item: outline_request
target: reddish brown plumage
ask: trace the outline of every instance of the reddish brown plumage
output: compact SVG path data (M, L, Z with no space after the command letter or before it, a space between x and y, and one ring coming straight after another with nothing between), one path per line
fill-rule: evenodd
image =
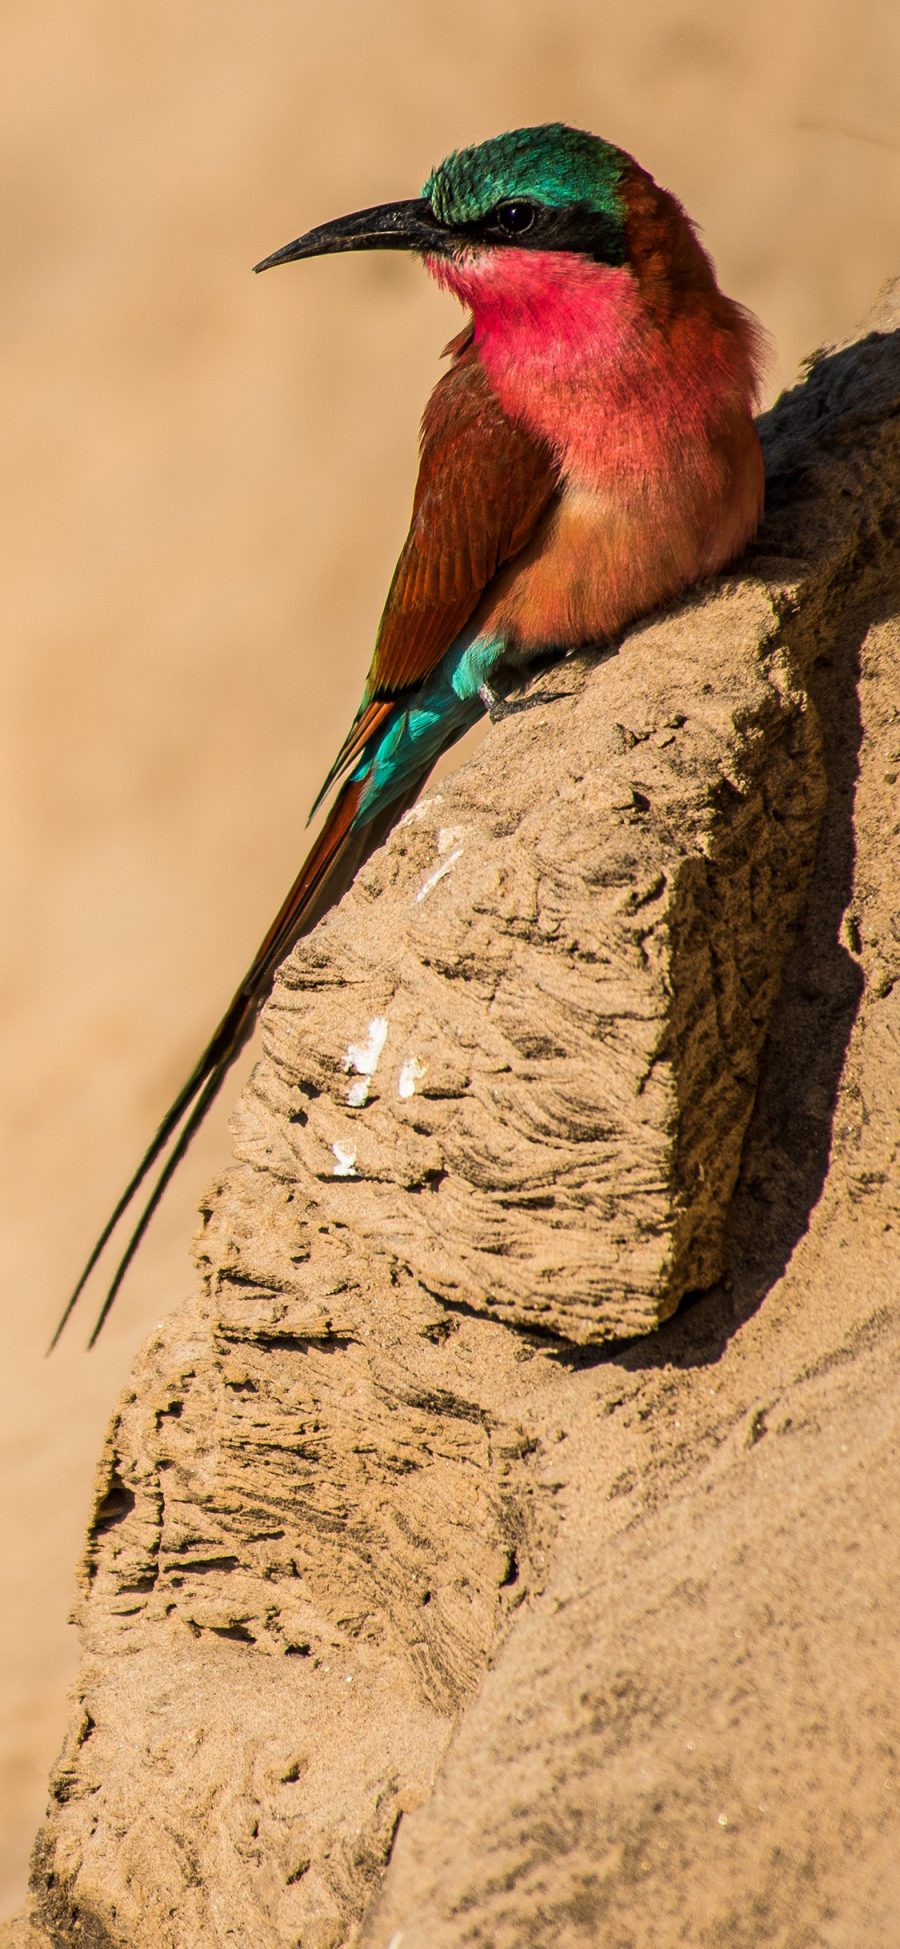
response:
M506 644L505 661L516 663L546 647L601 640L735 558L756 528L762 508L763 468L753 416L761 337L754 320L719 290L712 266L679 202L630 160L620 188L626 213L627 264L603 264L576 252L477 248L428 266L473 311L475 347L504 414L555 453L561 487L520 554L495 576L474 619L479 630Z
M523 427L511 422L496 399L469 333L430 397L423 417L420 466L409 533L391 583L366 686L366 697L393 695L419 681L431 671L468 620L497 569L524 545L555 491L557 477L552 451Z
M557 490L557 467L549 445L506 416L474 347L470 326L446 347L453 361L432 392L423 416L419 468L409 532L391 581L360 708L319 797L357 761L366 743L388 714L389 702L427 677L465 626L498 569L527 543Z

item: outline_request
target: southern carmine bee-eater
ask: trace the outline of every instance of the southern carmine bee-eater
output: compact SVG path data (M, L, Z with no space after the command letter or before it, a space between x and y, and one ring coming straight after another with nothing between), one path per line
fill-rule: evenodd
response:
M615 638L625 625L732 561L754 534L763 508L763 464L753 419L761 339L753 317L721 293L710 261L680 203L624 151L586 132L552 124L513 131L453 154L431 173L420 197L366 209L311 230L258 264L256 270L334 252L383 249L411 251L471 313L425 409L411 524L389 591L361 704L314 807L343 778L323 827L216 1031L168 1112L104 1228L59 1324L57 1336L111 1234L153 1167L171 1146L119 1264L91 1338L93 1344L159 1198L252 1030L280 960L336 900L419 791L436 760L483 713L504 714L503 685L531 661Z

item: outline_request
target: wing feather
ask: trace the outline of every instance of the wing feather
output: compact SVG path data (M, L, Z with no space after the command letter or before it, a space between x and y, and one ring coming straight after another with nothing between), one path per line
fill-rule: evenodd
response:
M472 613L498 568L525 545L557 488L557 469L550 448L508 418L492 389L470 336L432 393L423 418L420 466L409 533L392 580L366 685L365 701L391 695L420 681L434 668Z
M558 470L550 448L507 416L492 390L469 329L448 347L454 361L432 392L422 422L419 470L409 532L392 579L360 708L316 804L339 776L355 762L382 718L383 706L417 684L434 669L472 615L496 571L526 544L558 488Z

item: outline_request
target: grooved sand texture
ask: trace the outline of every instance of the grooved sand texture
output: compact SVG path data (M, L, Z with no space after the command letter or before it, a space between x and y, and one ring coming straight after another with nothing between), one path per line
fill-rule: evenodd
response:
M34 1860L37 1912L57 1944L403 1949L590 1945L881 1949L899 1855L888 1834L892 1761L885 1703L892 1632L888 1359L896 1354L895 1121L885 1106L900 991L883 790L850 811L858 747L865 781L895 761L887 682L897 654L898 311L889 295L868 338L827 356L769 418L772 490L766 532L738 577L631 631L614 657L573 659L532 686L555 697L493 729L478 760L413 812L341 906L289 960L263 1022L263 1056L239 1111L239 1165L214 1192L200 1243L203 1295L145 1348L110 1430L84 1568L80 1700ZM705 1302L654 1334L688 1290L713 1286ZM854 1435L838 1452L828 1441L830 1399ZM649 1336L602 1358L589 1348L625 1336Z

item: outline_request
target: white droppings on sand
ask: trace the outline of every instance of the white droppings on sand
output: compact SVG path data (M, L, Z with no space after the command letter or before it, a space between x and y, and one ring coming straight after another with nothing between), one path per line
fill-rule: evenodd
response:
M424 1076L426 1067L416 1056L412 1055L406 1058L402 1064L398 1075L397 1088L397 1095L402 1100L408 1100L414 1096L417 1082Z
M439 829L436 838L437 849L440 856L440 863L426 879L415 895L416 903L421 902L439 881L449 873L463 852L462 835L460 829L450 827Z
M354 1070L358 1073L348 1088L346 1100L349 1107L361 1107L367 1101L371 1080L375 1073L388 1036L389 1024L387 1017L377 1016L369 1021L367 1042L358 1044L349 1043L345 1054L344 1067L346 1071Z
M420 822L430 812L432 808L443 803L443 795L439 793L418 801L406 811L398 822L398 830Z

